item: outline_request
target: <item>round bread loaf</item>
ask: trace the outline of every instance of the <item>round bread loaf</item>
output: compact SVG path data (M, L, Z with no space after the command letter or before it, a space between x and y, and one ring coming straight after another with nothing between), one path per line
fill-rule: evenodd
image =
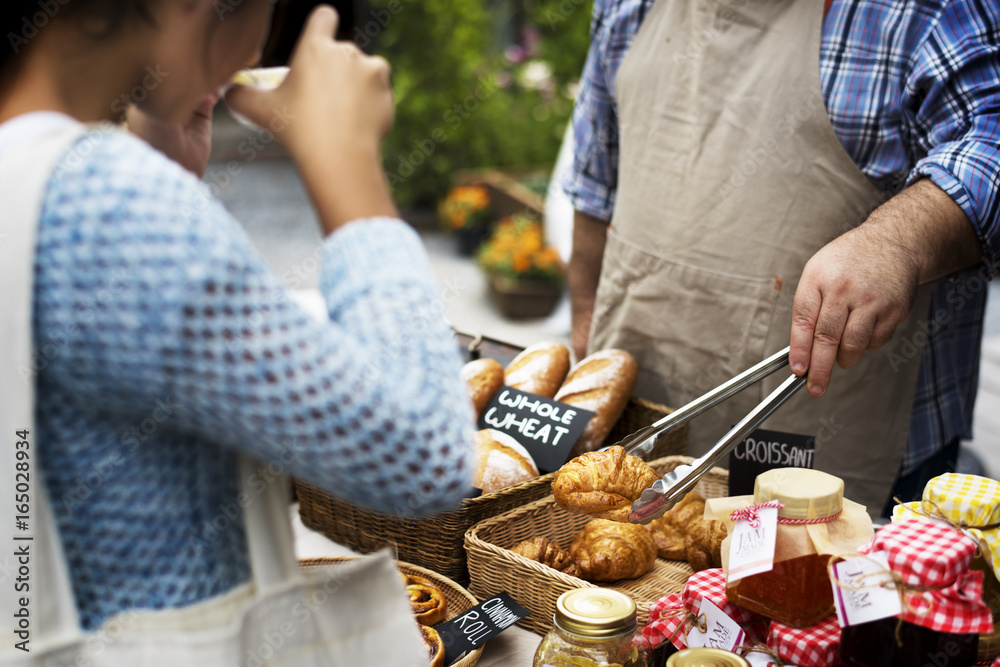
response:
M492 493L539 476L539 471L529 452L509 435L492 429L483 429L476 434L475 449L476 453L473 476L473 486L480 489L485 493Z
M505 370L504 384L522 391L550 398L554 397L566 376L570 366L570 355L567 347L559 343L548 342L533 345L525 349L512 360Z
M467 386L470 398L474 406L475 414L477 419L504 382L505 369L500 362L490 358L483 358L466 363L462 368L460 374Z

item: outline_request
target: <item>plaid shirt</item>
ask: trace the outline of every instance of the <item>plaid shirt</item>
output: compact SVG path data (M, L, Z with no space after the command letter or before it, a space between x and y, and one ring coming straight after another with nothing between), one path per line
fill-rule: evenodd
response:
M1000 5L994 0L835 0L824 23L820 57L821 79L826 106L837 135L857 165L883 191L894 192L917 179L927 177L949 194L970 218L985 254L982 265L938 282L929 313L916 314L927 335L902 474L910 472L955 438L970 438L987 290L1000 250ZM573 168L562 183L576 210L610 221L614 207L618 165L618 123L615 96L615 75L654 0L595 0L591 44L573 117L575 148Z

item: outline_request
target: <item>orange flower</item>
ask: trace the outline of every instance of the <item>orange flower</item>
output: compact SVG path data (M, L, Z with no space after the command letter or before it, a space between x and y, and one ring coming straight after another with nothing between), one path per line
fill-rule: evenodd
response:
M544 229L540 222L521 215L515 215L501 220L496 224L494 234L478 253L478 262L487 273L502 275L514 280L536 280L557 282L562 280L564 269L558 251L544 242Z

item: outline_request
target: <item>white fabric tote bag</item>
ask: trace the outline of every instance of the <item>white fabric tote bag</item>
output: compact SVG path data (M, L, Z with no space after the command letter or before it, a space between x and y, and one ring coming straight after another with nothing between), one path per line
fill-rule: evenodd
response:
M293 554L286 482L277 479L262 495L243 488L253 500L244 512L253 581L223 595L186 608L157 611L135 610L108 620L98 631L85 633L80 628L70 579L50 505L36 465L39 447L34 430L34 379L31 373L31 309L36 232L44 190L56 164L87 128L76 125L55 130L14 150L0 162L0 200L6 211L0 218L0 449L0 619L0 665L14 667L174 667L193 664L223 667L313 667L375 665L391 667L423 667L429 662L392 557L386 552L333 567L305 572L298 567ZM241 479L246 481L255 464L247 457L241 457ZM27 515L28 530L17 527L16 514ZM25 499L20 493L28 492L28 512L15 510Z

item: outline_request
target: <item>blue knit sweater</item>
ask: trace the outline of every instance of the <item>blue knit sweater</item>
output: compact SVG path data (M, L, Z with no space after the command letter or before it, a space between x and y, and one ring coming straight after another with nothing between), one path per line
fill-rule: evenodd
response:
M403 222L387 219L351 223L325 240L300 268L318 270L331 322L318 323L294 303L235 222L196 178L145 144L123 133L91 133L69 154L51 180L44 201L37 244L34 321L39 461L66 554L83 627L91 630L113 615L129 608L168 608L191 604L225 592L249 579L247 548L237 500L236 452L248 452L270 463L249 486L265 484L271 472L284 471L352 501L382 511L409 514L431 513L456 504L469 488L472 413L458 374L460 363L420 240Z

